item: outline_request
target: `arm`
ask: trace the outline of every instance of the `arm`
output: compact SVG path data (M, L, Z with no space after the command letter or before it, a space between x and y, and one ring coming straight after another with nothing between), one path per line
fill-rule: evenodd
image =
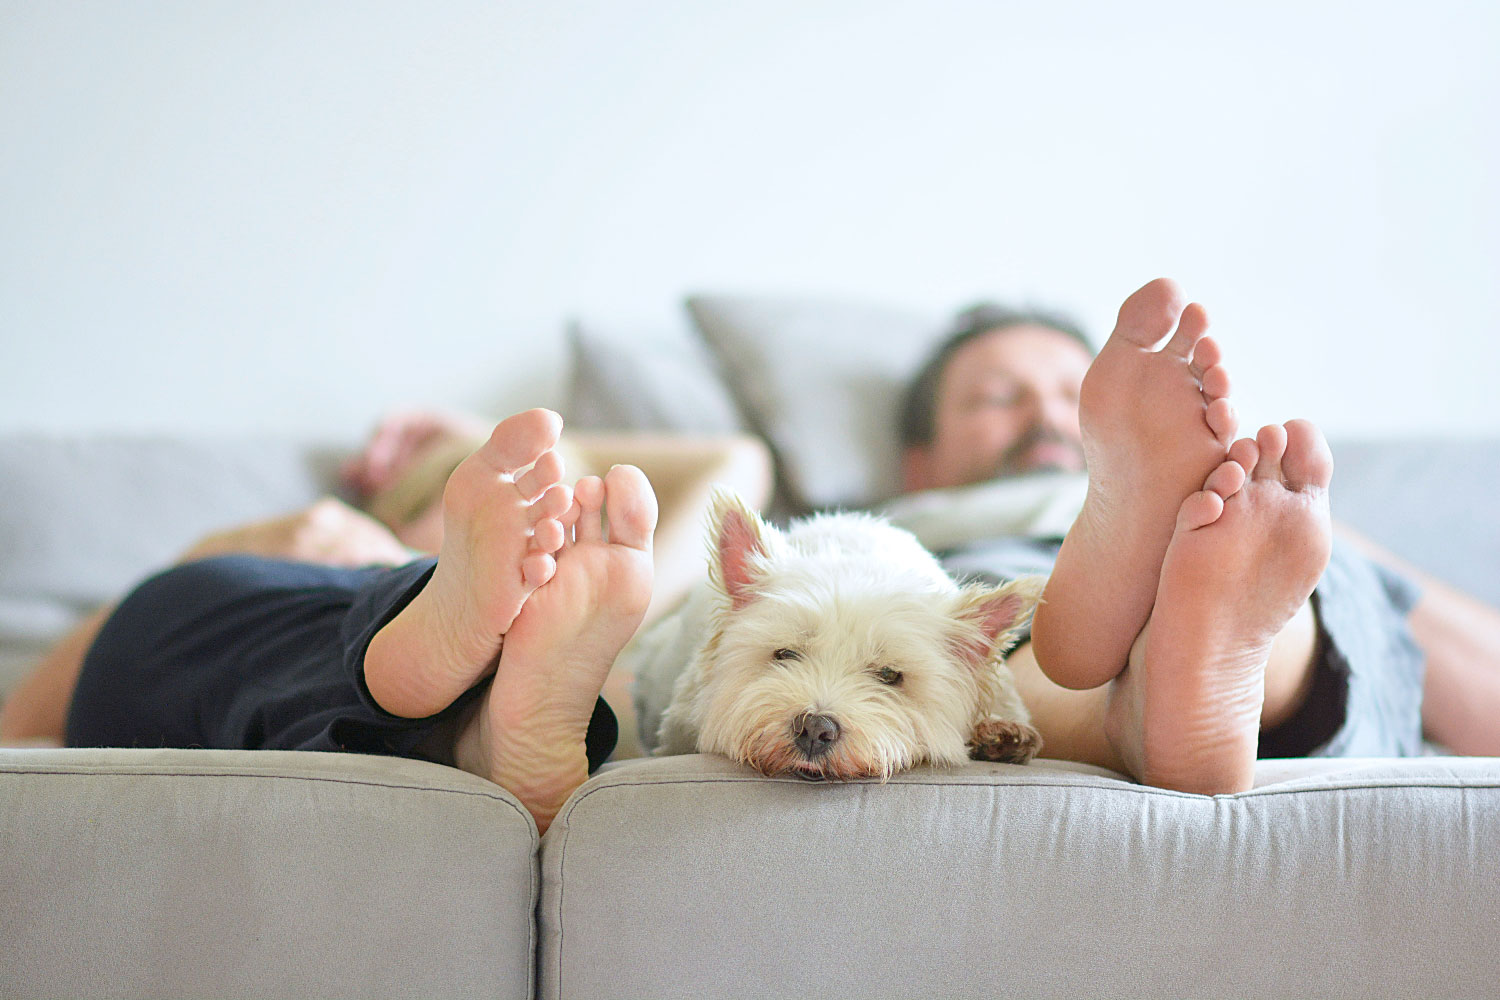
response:
M746 435L722 436L683 436L662 434L584 433L564 438L577 473L602 473L615 464L637 465L648 477L657 496L661 516L654 540L655 578L652 602L646 617L647 625L677 604L694 583L706 578L706 520L712 486L717 484L736 490L754 509L765 506L772 494L772 471L770 453L761 439Z

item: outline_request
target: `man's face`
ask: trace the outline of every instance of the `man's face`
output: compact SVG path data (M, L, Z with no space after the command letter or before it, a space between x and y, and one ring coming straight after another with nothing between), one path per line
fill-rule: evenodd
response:
M1079 391L1092 358L1083 345L1067 334L1046 327L1027 325L999 329L972 339L951 356L939 382L932 443L907 449L905 487L909 490L965 485L1004 476L1045 471L1082 471L1084 467L1078 411Z

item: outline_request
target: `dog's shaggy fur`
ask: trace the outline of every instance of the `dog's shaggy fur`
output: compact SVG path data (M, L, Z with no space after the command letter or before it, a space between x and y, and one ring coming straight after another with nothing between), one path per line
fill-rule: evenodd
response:
M1026 763L1041 745L1003 658L1038 599L1042 580L1034 578L998 586L957 586L912 535L869 515L846 513L815 516L781 532L766 524L734 495L720 492L712 508L710 582L690 597L682 610L649 631L626 656L637 675L643 728L656 718L648 693L675 684L655 737L656 753L720 753L771 775L790 774L811 778L882 777L922 763L952 765L969 758Z

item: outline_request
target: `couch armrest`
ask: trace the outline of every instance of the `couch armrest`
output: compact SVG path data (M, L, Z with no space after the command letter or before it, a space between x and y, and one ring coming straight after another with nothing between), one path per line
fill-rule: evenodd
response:
M466 773L422 762L341 754L191 750L0 750L0 967L6 996L172 997L241 996L459 996L530 997L533 980L537 836L532 818L507 791Z
M1024 767L978 763L946 771L916 770L888 781L823 784L763 777L713 757L679 757L638 762L598 775L577 792L543 839L539 998L706 997L828 995L866 998L932 996L1140 997L1145 996L1484 996L1500 981L1500 952L1493 940L1500 916L1500 759L1267 762L1254 791L1211 798L1146 788L1097 770L1047 761Z

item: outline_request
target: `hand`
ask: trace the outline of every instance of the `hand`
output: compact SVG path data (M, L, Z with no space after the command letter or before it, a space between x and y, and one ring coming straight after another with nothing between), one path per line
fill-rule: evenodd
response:
M433 410L406 409L391 413L383 418L372 433L363 450L343 464L339 473L346 487L363 500L393 485L416 460L433 446L457 437L483 439L489 431L489 425L475 418Z

